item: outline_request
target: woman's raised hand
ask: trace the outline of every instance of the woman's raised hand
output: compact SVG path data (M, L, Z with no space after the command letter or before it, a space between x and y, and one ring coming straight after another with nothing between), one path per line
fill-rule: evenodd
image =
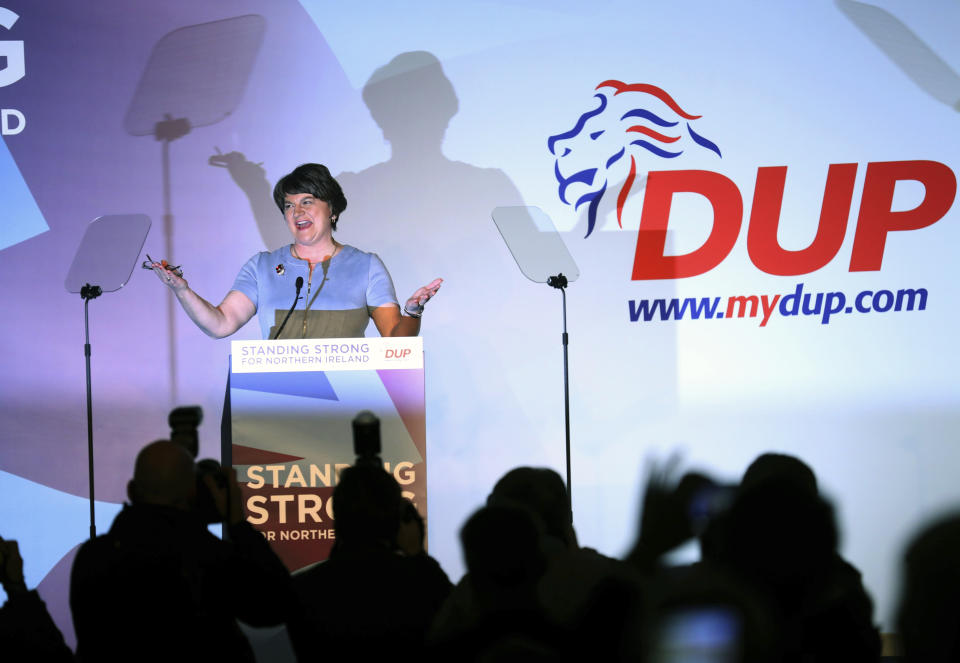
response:
M404 306L404 310L407 314L418 317L422 314L425 303L435 296L443 281L440 277L432 281L428 284L416 290L406 302Z

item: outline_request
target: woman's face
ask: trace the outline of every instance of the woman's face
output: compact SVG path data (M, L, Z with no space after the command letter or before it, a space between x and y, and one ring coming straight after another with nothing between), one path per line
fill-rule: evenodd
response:
M294 238L295 243L306 246L314 244L326 237L330 237L332 232L330 204L307 193L294 193L285 195L284 215L289 229Z

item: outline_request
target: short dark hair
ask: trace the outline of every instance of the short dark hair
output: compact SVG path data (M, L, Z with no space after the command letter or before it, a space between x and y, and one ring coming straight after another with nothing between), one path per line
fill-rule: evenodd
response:
M273 190L273 198L280 211L284 213L285 197L289 194L307 193L320 200L324 201L330 206L332 215L332 229L336 230L338 220L340 215L347 207L347 201L339 184L332 176L327 167L321 164L307 163L299 166L279 180Z
M498 480L487 500L487 505L500 505L511 504L523 506L537 515L542 521L547 533L566 542L569 538L570 514L569 500L564 481L556 472L548 468L517 467L509 471Z
M768 481L785 481L790 482L814 495L818 494L818 485L816 476L812 468L799 458L786 454L771 452L766 452L757 457L746 470L741 480L741 486L745 489L750 488Z

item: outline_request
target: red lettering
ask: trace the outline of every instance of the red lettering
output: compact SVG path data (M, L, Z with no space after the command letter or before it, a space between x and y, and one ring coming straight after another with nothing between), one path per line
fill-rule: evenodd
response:
M914 230L934 224L950 210L956 194L957 183L955 174L944 164L932 161L897 161L868 163L850 264L850 271L877 271L881 269L887 233L891 231ZM891 211L896 182L904 180L920 181L925 187L924 199L913 210Z
M632 276L632 280L681 278L703 274L718 265L731 251L739 233L743 211L743 205L739 190L729 178L712 171L688 170L684 171L653 171L648 174ZM714 217L710 235L701 247L688 254L673 256L664 256L667 228L673 195L681 192L697 193L707 198L713 207Z
M748 231L748 252L751 260L758 269L772 275L789 276L810 273L828 264L837 254L843 242L851 205L857 170L857 163L843 164L830 164L828 171L820 217L816 235L808 247L801 250L785 250L779 243L777 234L780 220L787 167L761 167L758 171Z
M741 226L743 207L740 192L731 180L715 171L653 171L648 174L632 274L632 280L683 278L703 274L720 264L729 254L736 242ZM956 197L957 181L954 172L941 162L919 161L871 162L867 168L849 268L851 272L881 270L887 234L892 231L916 230L933 224L948 213ZM809 246L800 250L786 250L779 244L778 235L787 167L760 167L758 171L748 230L747 247L750 260L761 271L778 276L794 276L810 273L827 265L837 254L843 242L850 211L858 164L849 163L829 165L817 231ZM673 194L682 192L701 194L711 202L714 216L710 235L701 247L685 255L664 256ZM925 186L924 198L913 210L892 211L896 182L916 180Z

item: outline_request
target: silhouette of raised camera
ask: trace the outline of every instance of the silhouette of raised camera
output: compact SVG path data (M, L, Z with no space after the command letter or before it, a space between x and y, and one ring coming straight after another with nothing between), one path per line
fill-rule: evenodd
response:
M194 510L206 525L222 521L225 516L221 513L204 477L211 476L216 485L223 491L228 491L228 481L226 473L218 461L211 459L202 459L195 462L196 474L196 496ZM195 460L199 449L198 428L203 418L203 412L201 406L184 406L176 408L170 412L168 420L171 430L170 441L183 445Z
M380 420L374 413L368 410L363 410L356 415L352 422L354 453L356 457L355 466L362 466L383 468L383 462L380 457L381 449Z

